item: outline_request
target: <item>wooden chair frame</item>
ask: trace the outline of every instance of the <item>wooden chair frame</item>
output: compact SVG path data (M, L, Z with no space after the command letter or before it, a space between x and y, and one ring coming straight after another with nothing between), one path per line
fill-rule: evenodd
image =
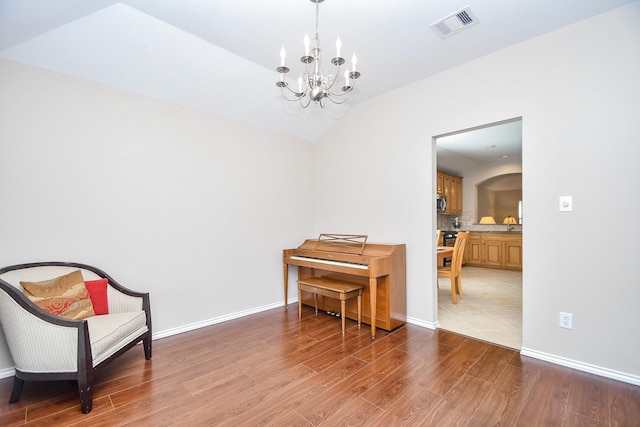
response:
M462 300L463 295L461 279L462 263L464 256L464 252L469 235L469 232L458 232L454 246L451 264L449 267L442 266L438 266L437 273L437 277L449 277L451 281L452 303L457 305L457 295L459 295Z

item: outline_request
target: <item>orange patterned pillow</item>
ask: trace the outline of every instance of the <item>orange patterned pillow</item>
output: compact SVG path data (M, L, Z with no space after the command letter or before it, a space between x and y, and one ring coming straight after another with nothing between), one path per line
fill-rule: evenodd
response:
M26 296L39 307L52 314L69 319L77 320L86 318L95 314L91 300L82 275L79 269L73 272L53 279L40 282L20 282L24 290Z

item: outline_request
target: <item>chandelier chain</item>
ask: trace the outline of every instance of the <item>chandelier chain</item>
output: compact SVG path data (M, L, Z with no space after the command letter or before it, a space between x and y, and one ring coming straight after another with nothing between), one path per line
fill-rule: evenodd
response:
M315 41L316 47L319 51L320 47L319 34L319 3L317 0L315 1L316 5L316 20L315 25L316 23Z

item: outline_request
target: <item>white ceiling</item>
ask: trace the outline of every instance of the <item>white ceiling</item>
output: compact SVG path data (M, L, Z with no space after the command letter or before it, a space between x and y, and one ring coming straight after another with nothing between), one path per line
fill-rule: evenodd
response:
M521 162L522 156L522 120L519 118L499 123L496 123L473 129L462 130L455 133L436 137L437 169L463 176L469 170L479 165L484 164L506 162Z
M315 4L308 0L126 0L121 2L106 0L0 0L0 56L65 74L155 98L310 140L316 140L342 116L349 105L303 110L281 100L276 83L280 48L284 45L292 74L297 75L297 57L302 55L302 41L305 31L312 37L315 31ZM637 0L394 0L325 0L320 5L319 31L325 65L333 55L336 36L343 42L343 56L349 59L354 51L358 56L358 69L362 74L350 103L357 103L465 62L549 31ZM468 5L479 22L452 36L442 40L429 25Z

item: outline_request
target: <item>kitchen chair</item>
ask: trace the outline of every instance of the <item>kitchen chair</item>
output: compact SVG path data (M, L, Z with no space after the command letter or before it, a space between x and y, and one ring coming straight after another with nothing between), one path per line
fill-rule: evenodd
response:
M451 281L452 300L453 304L457 304L457 299L456 294L463 298L463 295L461 281L461 275L462 263L466 242L469 236L469 232L458 232L453 251L451 266L438 266L437 273L437 277L449 277Z

